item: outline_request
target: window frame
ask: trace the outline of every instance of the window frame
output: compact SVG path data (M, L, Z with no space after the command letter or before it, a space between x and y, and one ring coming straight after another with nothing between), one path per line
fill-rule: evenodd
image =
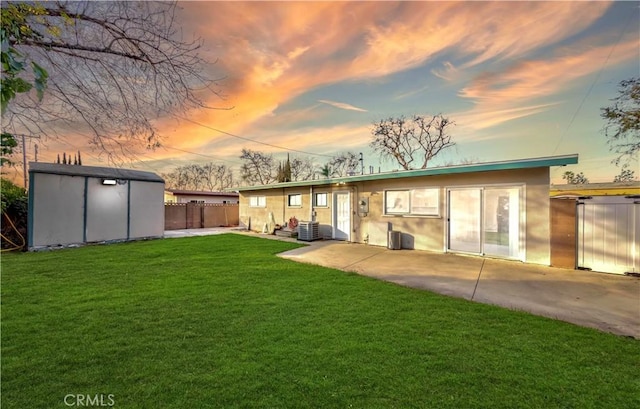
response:
M440 187L426 187L424 188L416 188L411 190L411 194L410 213L417 216L423 216L440 217ZM419 211L415 210L420 207L418 207L417 192L422 192L423 195L427 196L427 199L423 203L435 204L435 206L421 206L424 208L429 208L427 209L435 208L435 212L431 211Z
M314 192L314 196L313 201L314 207L327 208L329 207L328 194L328 192ZM324 204L319 204L318 201L318 196L323 194L324 198Z
M292 193L287 195L287 207L292 208L301 208L302 206L302 194L300 193ZM295 197L299 198L299 204L292 204L292 198L293 198Z
M440 206L441 208L440 187L422 187L418 188L389 189L384 190L384 202L383 215L388 216L431 217L441 218ZM425 196L421 203L418 199L419 195ZM418 210L423 208L428 210ZM433 204L430 206L424 204ZM399 204L402 207L398 208ZM420 204L424 206L417 206Z
M249 207L254 208L265 208L266 206L266 196L262 195L251 195L253 196L249 196ZM254 204L254 200L255 198L255 202Z
M410 208L410 189L389 189L384 191L384 215L405 215L409 214ZM404 209L406 204L406 210Z

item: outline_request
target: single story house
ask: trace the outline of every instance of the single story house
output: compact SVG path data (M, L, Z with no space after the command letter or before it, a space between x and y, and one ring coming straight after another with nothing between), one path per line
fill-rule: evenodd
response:
M131 240L145 238L160 237L164 236L164 205L163 200L164 180L154 173L125 169L29 162L28 244L29 249L97 242Z
M574 164L578 163L578 154L451 166L324 179L237 188L240 195L240 224L251 230L260 231L273 220L283 225L292 217L313 223L321 238L347 241L387 247L391 238L399 239L402 248L483 255L518 260L546 265L550 265L550 167Z
M164 199L165 203L209 203L232 204L237 204L239 195L234 192L223 192L201 191L170 189L166 189L164 193Z

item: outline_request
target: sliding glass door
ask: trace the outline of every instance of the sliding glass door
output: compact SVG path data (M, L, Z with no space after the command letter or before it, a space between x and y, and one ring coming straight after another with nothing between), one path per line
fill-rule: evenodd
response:
M453 189L449 190L449 249L454 251L474 253L481 253L481 190L476 188L469 189Z
M491 187L479 188L453 188L448 190L449 227L448 232L448 250L453 251L480 254L519 259L521 258L520 231L521 218L520 203L521 187Z
M484 254L512 258L518 258L520 249L519 231L520 219L519 202L520 188L484 188L483 249Z

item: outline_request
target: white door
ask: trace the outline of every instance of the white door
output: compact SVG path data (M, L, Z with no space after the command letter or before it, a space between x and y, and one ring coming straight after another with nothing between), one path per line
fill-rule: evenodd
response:
M449 250L470 253L481 253L481 189L477 188L449 189L449 229L448 246Z
M351 218L350 197L350 192L335 192L333 195L334 200L333 213L333 238L337 240L343 240L350 241Z
M595 197L581 200L578 206L578 267L603 272L622 274L626 272L638 272L640 268L640 203L639 199L620 197Z
M483 253L489 255L519 259L520 257L520 189L516 187L497 187L484 189L484 202L483 206L484 210L483 231Z

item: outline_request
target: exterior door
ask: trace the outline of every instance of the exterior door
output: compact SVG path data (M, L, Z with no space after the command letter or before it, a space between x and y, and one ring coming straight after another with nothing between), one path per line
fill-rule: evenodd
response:
M347 190L342 192L335 192L333 195L334 200L333 213L333 238L337 240L343 240L350 241L351 219L350 194Z
M448 246L449 250L470 253L481 253L481 189L477 188L466 188L462 189L453 189L449 190L449 227Z
M484 254L510 258L518 258L520 251L520 242L519 238L520 222L520 189L516 187L508 187L506 188L486 188L484 191L484 198L483 243L483 252Z
M520 201L521 187L478 187L476 188L453 188L448 190L448 250L458 252L489 255L517 259L522 259L520 233L522 220L521 216Z

